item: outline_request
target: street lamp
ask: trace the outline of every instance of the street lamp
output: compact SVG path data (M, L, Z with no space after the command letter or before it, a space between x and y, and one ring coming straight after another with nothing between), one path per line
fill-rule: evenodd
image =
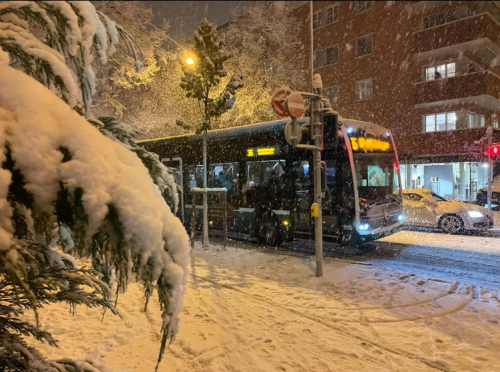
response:
M188 57L185 62L189 65L194 65L195 62L193 58L192 57Z

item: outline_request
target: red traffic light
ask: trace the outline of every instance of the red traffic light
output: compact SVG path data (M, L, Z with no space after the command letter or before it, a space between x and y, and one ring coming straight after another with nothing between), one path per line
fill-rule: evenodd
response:
M492 156L500 156L500 145L496 144L489 147L489 154Z

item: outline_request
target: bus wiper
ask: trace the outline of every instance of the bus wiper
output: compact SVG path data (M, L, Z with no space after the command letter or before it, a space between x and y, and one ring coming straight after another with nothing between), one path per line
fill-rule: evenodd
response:
M398 203L399 205L401 202L401 200L395 196L391 194L389 194L377 199L374 201L368 204L369 207L380 204L380 203L389 199L390 199Z

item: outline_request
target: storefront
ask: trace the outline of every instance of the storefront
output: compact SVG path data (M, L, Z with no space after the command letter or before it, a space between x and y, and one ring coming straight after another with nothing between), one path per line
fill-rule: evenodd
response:
M481 163L476 161L458 162L438 162L426 163L409 160L400 166L403 188L409 188L413 189L426 188L448 198L465 201L474 201L479 190L487 185L488 171L488 167L486 163Z

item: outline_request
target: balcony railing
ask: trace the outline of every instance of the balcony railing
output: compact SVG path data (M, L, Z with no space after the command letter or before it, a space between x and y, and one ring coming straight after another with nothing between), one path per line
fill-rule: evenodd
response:
M447 78L418 83L415 84L413 88L414 103L419 104L457 99L477 96L488 95L498 100L500 99L500 77L488 71L479 72Z
M433 27L428 28L414 33L415 49L416 54L464 43L470 42L475 40L487 38L500 47L500 24L488 13L482 13L477 15L461 19Z

